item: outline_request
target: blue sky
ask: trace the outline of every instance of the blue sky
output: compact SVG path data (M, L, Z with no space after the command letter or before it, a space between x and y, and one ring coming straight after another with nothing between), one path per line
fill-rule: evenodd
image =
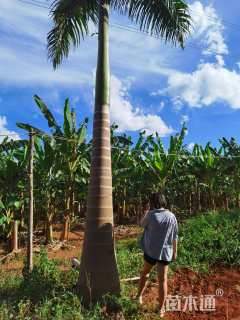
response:
M238 19L240 8L238 1L189 1L194 24L194 28L184 51L167 46L162 41L137 32L132 32L118 28L117 24L133 27L127 20L112 13L111 19L110 42L111 84L111 121L118 123L120 131L136 136L139 131L144 129L149 133L157 131L167 144L169 135L179 131L184 120L187 124L188 130L186 144L199 143L204 144L210 140L214 146L222 136L238 138L240 125L240 50L239 46L240 26ZM47 60L46 35L52 26L47 9L35 6L18 0L0 0L0 134L7 134L15 132L24 137L23 132L16 127L16 122L26 122L47 130L47 125L31 98L35 94L39 95L47 104L57 119L61 122L64 99L69 97L72 105L77 111L79 121L88 115L91 124L93 106L94 78L97 50L97 36L87 37L78 49L71 51L69 58L57 71L53 71L51 64ZM47 6L48 2L44 0L37 0Z

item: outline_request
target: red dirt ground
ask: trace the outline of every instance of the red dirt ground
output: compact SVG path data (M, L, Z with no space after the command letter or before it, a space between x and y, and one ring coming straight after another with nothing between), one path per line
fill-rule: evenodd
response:
M82 246L84 235L84 231L82 227L77 227L69 233L68 239L67 246L61 249L57 249L57 244L52 246L48 246L48 257L51 259L61 260L66 259L70 259L74 257L80 257L80 251ZM140 233L141 229L139 227L132 225L134 226L115 226L115 239L117 240L134 237ZM0 266L1 270L13 271L17 272L23 268L23 263L22 259L13 259ZM57 225L54 229L53 236L54 240L59 240L61 235L61 226ZM40 250L39 242L42 240L40 236L34 243L34 250ZM7 254L0 242L0 258ZM26 254L26 253L24 248L19 255L20 257ZM56 247L56 250L53 248Z
M219 267L214 269L210 275L204 275L196 273L188 269L183 269L176 271L169 281L169 295L177 295L181 297L181 311L183 308L187 297L191 295L197 298L197 305L198 309L201 296L210 295L214 295L216 304L215 311L204 312L197 310L189 311L189 307L185 312L167 312L165 319L170 320L240 320L240 269L234 268L229 268ZM49 257L52 259L68 259L79 256L80 250L83 240L83 231L78 229L69 233L69 247L55 251L49 249ZM150 312L156 310L157 306L158 289L157 284L153 283L148 288L144 297L144 309L149 315L149 319L151 319ZM115 234L116 240L136 236L140 231L138 227L134 226L117 227ZM23 266L22 259L14 259L1 265L2 270L20 273ZM54 238L59 239L60 235L60 231L54 231ZM21 252L20 257L25 253ZM3 250L0 254L4 255Z
M177 295L181 297L181 312L173 311L175 312L167 312L165 319L170 320L190 320L194 319L205 320L240 320L240 269L234 268L227 268L220 267L213 269L210 275L201 275L188 269L182 269L175 272L169 282L169 295L175 296ZM147 289L144 301L146 305L146 309L151 309L155 310L157 306L158 289L156 284L154 284ZM200 302L201 296L206 297L206 295L214 295L215 303L215 311L200 311ZM196 306L198 310L189 311L189 303L185 312L183 312L184 306L188 297L192 296L196 297Z

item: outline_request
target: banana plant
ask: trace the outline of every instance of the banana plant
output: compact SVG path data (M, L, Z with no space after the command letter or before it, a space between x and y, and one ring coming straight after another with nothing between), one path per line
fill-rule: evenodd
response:
M111 129L111 134L112 156L112 165L113 187L114 211L116 213L118 222L122 223L127 211L126 204L127 200L128 188L129 184L127 183L131 178L131 173L133 172L131 162L131 155L130 148L133 143L130 136L128 136L125 134L121 135L117 134L117 130L118 126L113 124L110 129Z
M51 162L52 167L48 168L49 170L54 170L61 182L62 189L65 190L64 199L64 209L63 218L64 220L61 240L67 240L70 222L70 218L74 216L75 190L75 184L81 182L87 184L87 180L89 173L89 144L86 143L88 118L86 118L78 128L76 121L76 112L72 109L70 109L69 100L65 99L64 112L64 121L62 126L58 123L49 109L42 99L36 95L34 97L36 104L42 113L47 122L52 134L50 137L47 133L29 124L17 123L19 127L28 131L32 131L44 141L46 150L54 146L54 150L55 154L54 159L55 162ZM48 139L54 140L54 144L51 144ZM39 152L41 153L39 146Z
M11 227L14 220L20 220L23 227L24 221L24 209L27 203L27 198L25 193L27 182L27 178L26 171L27 173L28 155L28 147L26 141L9 141L8 139L4 139L4 141L0 145L1 160L0 161L0 188L1 192L0 199L0 225L1 235L7 239L9 239L13 231Z
M221 183L223 187L225 200L225 209L228 210L229 206L228 204L233 195L235 198L235 206L240 209L240 147L236 140L232 137L229 141L225 138L223 138L218 141L220 141L224 156L222 160L222 166L221 175L222 179Z
M59 183L58 183L60 172L58 165L57 167L59 153L57 151L56 141L47 137L42 138L36 137L35 140L35 171L34 169L36 183L35 184L36 188L38 191L38 203L41 203L41 210L43 213L43 217L46 222L45 225L45 229L46 243L50 243L53 242L53 221L55 213L55 206L57 194L57 190L59 190Z
M13 220L16 219L16 212L18 212L21 208L23 204L24 201L22 200L17 200L17 196L15 199L13 198L7 202L6 200L5 204L1 199L0 202L0 226L1 234L5 236L7 239L11 236L12 230L11 228Z
M192 154L193 158L191 170L193 174L197 177L197 181L198 204L198 208L201 212L201 203L203 202L200 195L201 193L201 189L208 199L209 199L208 208L216 209L214 189L216 187L217 177L217 173L220 169L221 160L220 159L222 152L222 147L218 150L211 147L210 143L207 143L204 149L202 146L196 144L193 149Z
M152 179L151 183L154 189L160 191L164 191L167 183L173 174L176 167L177 162L178 162L183 151L183 143L186 131L186 127L182 127L181 133L170 137L169 148L165 150L162 140L157 133L155 138L152 137L150 141L150 152L146 154L146 158L149 170L150 170L150 176Z

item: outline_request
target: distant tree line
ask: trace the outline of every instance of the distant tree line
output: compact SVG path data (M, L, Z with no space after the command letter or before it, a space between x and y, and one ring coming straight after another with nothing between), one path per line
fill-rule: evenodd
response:
M167 149L158 134L148 135L141 131L136 142L128 135L119 133L116 125L111 125L114 218L116 223L122 223L127 220L136 221L142 213L150 193L154 191L163 191L167 196L171 209L180 214L190 215L207 210L227 210L240 207L240 146L234 138L228 140L224 138L219 140L219 148L213 148L209 142L204 147L196 143L191 151L184 142L186 130L185 125L179 134L170 137ZM63 125L58 123L49 109L39 97L35 96L35 101L47 121L51 134L29 124L17 123L18 127L34 134L34 222L35 230L44 229L47 244L53 241L53 226L55 222L62 223L62 231L61 240L67 240L69 229L72 222L84 217L86 212L86 200L90 169L90 158L92 143L87 137L87 118L78 126L75 110L70 108L68 100L65 100ZM27 223L27 211L29 206L28 183L29 141L25 140L14 141L6 137L0 145L0 238L11 238L13 222L17 220L21 229L25 231Z

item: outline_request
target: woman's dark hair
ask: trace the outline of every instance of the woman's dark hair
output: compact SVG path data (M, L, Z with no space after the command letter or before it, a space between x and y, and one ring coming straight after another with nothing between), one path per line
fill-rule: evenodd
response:
M166 198L165 198L164 194L157 192L152 194L151 193L150 200L150 207L151 209L155 209L166 208L167 204Z

